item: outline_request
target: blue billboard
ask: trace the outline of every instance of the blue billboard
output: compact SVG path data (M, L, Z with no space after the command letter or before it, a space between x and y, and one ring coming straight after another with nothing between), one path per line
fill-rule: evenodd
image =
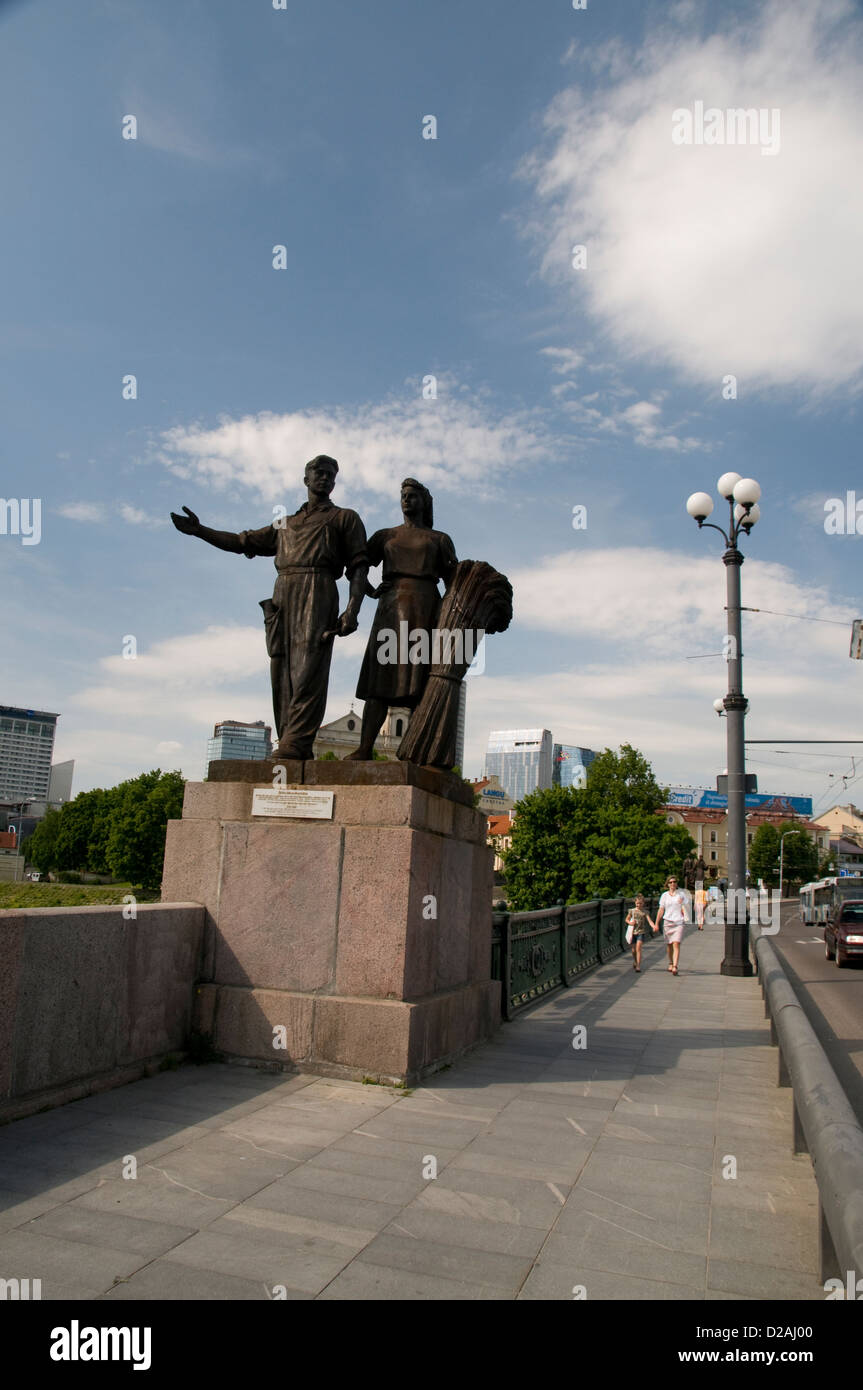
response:
M750 810L759 810L791 815L812 817L812 797L780 796L764 794L750 794L745 797L746 808ZM709 789L676 787L669 790L668 805L699 809L727 810L727 795Z

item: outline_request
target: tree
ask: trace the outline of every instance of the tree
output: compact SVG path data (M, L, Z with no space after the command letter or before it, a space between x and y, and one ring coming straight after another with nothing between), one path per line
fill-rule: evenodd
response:
M670 826L657 813L668 793L658 785L647 759L627 743L616 753L608 748L589 766L584 789L558 787L530 794L518 806L510 850L504 857L508 901L517 911L549 907L558 901L575 902L595 897L627 896L639 891L648 895L660 890L671 870L679 874L682 861L696 846L683 826Z
M80 793L71 801L62 807L60 823L56 841L56 866L62 870L83 870L92 869L90 848L97 819L102 811L106 794L101 788Z
M784 842L784 850L782 855L784 884L809 882L817 878L819 865L819 852L816 843L806 830L792 822L783 822L779 828L779 837L789 832Z
M167 821L181 818L185 783L180 771L162 774L159 769L121 784L116 789L117 803L112 815L106 855L111 872L118 878L126 879L146 892L157 892L161 884Z
M26 843L26 858L41 872L46 873L57 866L56 855L56 842L60 827L61 811L52 809L47 812L45 816L37 825Z
M624 810L601 808L596 812L595 827L574 852L572 860L572 882L569 901L576 902L595 898L632 896L639 892L651 897L663 890L669 873L680 874L680 865L696 845L683 826L669 825L657 815L635 807Z
M629 744L622 744L618 754L607 748L593 760L587 771L585 793L592 804L621 809L638 809L653 814L664 804L668 795L668 789L660 787L655 778L651 766L644 756Z
M767 888L777 888L779 877L779 859L780 845L779 832L772 823L764 823L756 830L748 852L748 867L753 884L762 878Z
M584 820L583 792L573 788L554 787L531 793L520 802L512 829L512 846L504 855L504 867L508 901L515 910L529 910L549 906L568 899L572 883L572 850Z

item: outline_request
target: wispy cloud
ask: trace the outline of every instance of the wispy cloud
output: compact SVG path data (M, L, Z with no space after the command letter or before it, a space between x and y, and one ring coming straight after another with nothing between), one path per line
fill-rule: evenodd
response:
M495 411L490 402L441 376L436 399L423 399L420 382L410 383L403 394L377 402L276 414L266 413L234 419L223 418L214 429L201 425L177 427L162 434L159 458L180 477L196 479L222 490L237 483L274 502L300 486L304 462L322 451L336 457L345 471L344 486L354 498L363 494L390 496L406 474L415 473L434 490L484 495L493 491L499 479L510 473L542 464L560 454L560 443L549 430L541 409Z
M103 524L111 520L113 516L117 515L128 524L137 526L160 527L168 524L167 520L150 514L128 503L109 504L102 502L91 502L79 501L59 505L56 510L61 515L67 519L86 523Z
M537 194L529 229L536 240L546 276L571 284L574 304L584 304L623 353L671 363L686 378L720 388L723 375L736 374L743 390L800 385L810 392L859 387L863 374L863 285L859 273L859 230L863 217L863 86L860 81L863 34L855 7L843 0L815 0L802 7L774 0L738 21L731 18L706 38L686 30L693 10L678 5L671 23L649 31L643 48L625 65L617 39L605 53L607 77L562 91L546 113L547 142L523 167ZM769 159L753 145L674 145L671 138L672 113L701 99L706 107L780 110L781 151ZM587 269L571 269L571 249L576 242L588 246Z

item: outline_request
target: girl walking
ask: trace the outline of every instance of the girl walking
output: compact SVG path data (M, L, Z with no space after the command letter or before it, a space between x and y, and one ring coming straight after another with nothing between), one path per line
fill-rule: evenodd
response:
M635 899L635 904L626 917L627 926L632 928L630 938L634 969L637 973L641 973L642 946L647 933L648 923L655 934L658 930L658 925L654 923L646 911L644 895L638 894Z

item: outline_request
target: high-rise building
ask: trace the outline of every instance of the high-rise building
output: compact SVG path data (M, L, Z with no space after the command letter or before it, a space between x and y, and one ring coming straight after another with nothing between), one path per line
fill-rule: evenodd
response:
M596 752L590 749L577 746L554 743L553 748L553 765L552 782L553 786L572 787L585 786L587 769L596 757Z
M507 793L516 803L531 792L552 787L552 735L548 729L493 730L489 736L485 761L484 777L495 776Z
M459 701L456 745L456 760L455 764L460 770L464 777L464 757L467 687L466 682L462 681L459 686Z
M0 705L0 802L48 802L53 748L58 714Z
M207 751L207 761L226 760L266 760L272 756L271 728L262 721L251 723L227 720L215 725L213 737L208 740Z
M64 762L52 765L49 786L48 803L52 806L58 806L71 800L71 792L75 763L73 759Z

